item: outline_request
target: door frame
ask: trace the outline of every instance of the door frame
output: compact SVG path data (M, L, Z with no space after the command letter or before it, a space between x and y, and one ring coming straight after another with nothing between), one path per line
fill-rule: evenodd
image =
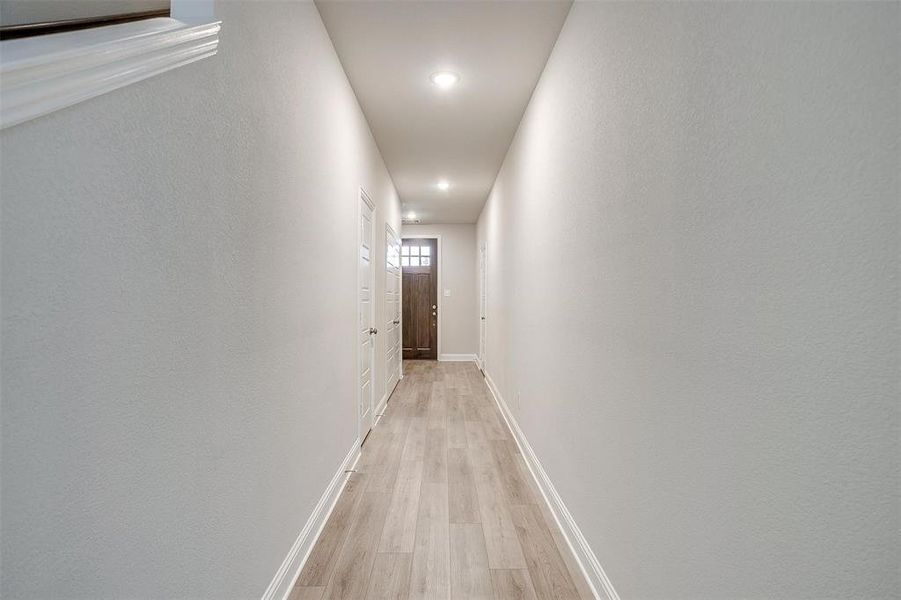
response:
M402 244L403 240L426 239L437 239L437 246L438 260L436 265L437 271L437 331L436 335L437 355L437 361L441 361L442 352L441 339L442 317L442 300L443 296L442 277L442 265L444 257L442 243L442 236L439 234L418 234L406 235L402 233L400 237ZM402 295L400 300L403 301Z
M377 211L376 206L361 184L358 189L355 213L355 247L356 275L354 289L355 296L354 333L355 362L354 375L356 390L354 411L356 415L358 437L357 446L361 447L369 430L364 434L362 430L363 419L359 409L363 402L360 380L362 355L360 349L360 329L359 325L360 303L360 248L362 244L362 231L361 227L362 209L362 201L366 203L372 211L371 234L372 246L376 246L376 233ZM376 355L375 348L375 340L371 340L370 347L371 358L370 363L370 384L369 413L374 426L375 364ZM372 327L376 327L375 316L375 280L374 257L376 253L370 247L370 322Z

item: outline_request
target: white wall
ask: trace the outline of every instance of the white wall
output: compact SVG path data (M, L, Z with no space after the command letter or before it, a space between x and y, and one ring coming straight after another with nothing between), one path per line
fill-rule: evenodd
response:
M361 183L378 204L377 248L383 248L385 219L399 231L399 207L394 188L313 3L221 3L216 10L223 23L219 55L0 133L2 222L2 598L255 598L263 593L356 437L355 362L357 193ZM378 348L376 368L384 370L384 348ZM384 277L377 277L376 298L383 298ZM384 252L376 251L376 270L383 270ZM383 371L373 380L384 387Z
M446 355L457 354L474 355L478 353L478 320L476 224L436 224L434 225L403 225L403 237L441 237L442 251L439 255L441 278L441 287L438 291L441 310L441 325L439 345L440 354ZM451 297L445 297L442 292L448 288L451 292Z
M895 3L575 3L479 221L479 237L489 245L488 371L508 401L521 391L517 419L620 596L625 599L826 598L890 598L899 594L899 296L899 5Z

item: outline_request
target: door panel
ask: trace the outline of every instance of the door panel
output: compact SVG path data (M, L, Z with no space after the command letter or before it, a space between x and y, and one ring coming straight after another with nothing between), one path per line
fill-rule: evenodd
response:
M402 312L403 332L403 359L437 359L438 352L437 345L437 268L438 260L436 239L403 239L401 260L403 276Z
M480 301L479 344L479 365L480 369L484 373L486 368L487 336L487 253L486 244L481 244L479 251Z
M372 380L373 372L374 345L373 340L375 333L373 313L373 277L371 261L374 217L374 205L361 189L360 200L360 215L358 277L358 336L359 396L358 400L359 430L360 440L364 439L371 428L373 420L373 384Z
M388 395L392 392L400 377L401 342L400 338L401 324L401 271L400 262L401 242L392 228L386 225L386 258L385 315L384 330L386 334L386 388Z
M409 273L403 273L402 278L402 349L404 359L413 357L408 355L408 350L412 350L415 331L412 321L412 285L413 275Z
M432 337L430 325L431 321L430 308L430 290L432 282L431 274L427 273L417 273L412 275L414 279L413 288L413 299L415 327L416 336L415 339L415 348L419 351L426 351L430 350Z

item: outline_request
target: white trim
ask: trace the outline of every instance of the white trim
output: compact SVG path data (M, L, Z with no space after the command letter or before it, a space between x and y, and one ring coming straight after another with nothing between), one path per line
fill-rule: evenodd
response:
M473 362L478 360L476 354L439 354L438 360L444 362Z
M7 128L216 54L220 21L190 25L172 18L155 18L134 22L63 33L0 41L0 128Z
M353 469L360 456L360 442L358 438L353 444L350 450L326 488L323 494L262 597L262 600L281 600L287 598L335 506L343 490L348 478L348 471Z
M489 388L501 412L542 495L562 534L587 580L596 598L606 600L620 600L618 595L589 545L537 457L490 376L486 371L485 378ZM598 592L603 590L603 596Z
M441 343L442 333L442 301L443 293L442 272L443 270L442 265L444 258L442 239L441 234L419 234L405 235L401 233L401 240L410 239L437 239L437 250L439 259L436 265L438 273L437 278L437 331L436 335L437 341L437 353L440 358L442 347Z
M387 408L387 404L394 391L399 384L399 380L391 390L387 390L385 394L379 403L376 412L376 419L374 423L373 428L375 428L380 422L381 418L384 414Z
M386 392L378 403L374 410L375 410L373 428L377 425L387 405L387 402L390 395L388 391Z

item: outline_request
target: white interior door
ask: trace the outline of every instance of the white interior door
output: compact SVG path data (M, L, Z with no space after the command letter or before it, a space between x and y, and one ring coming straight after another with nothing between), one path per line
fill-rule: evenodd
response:
M374 235L374 205L361 188L360 192L359 249L358 276L358 313L359 401L359 438L363 441L373 425L373 392L374 337L378 332L374 326L373 305L373 290L372 247Z
M484 374L486 367L486 348L487 340L486 336L487 318L487 253L486 244L481 244L479 251L479 263L480 293L479 312L480 316L479 327L479 365Z
M386 335L386 391L389 395L398 382L400 375L401 345L401 274L400 263L401 241L390 225L386 225L386 274L385 297L385 316L384 331Z

